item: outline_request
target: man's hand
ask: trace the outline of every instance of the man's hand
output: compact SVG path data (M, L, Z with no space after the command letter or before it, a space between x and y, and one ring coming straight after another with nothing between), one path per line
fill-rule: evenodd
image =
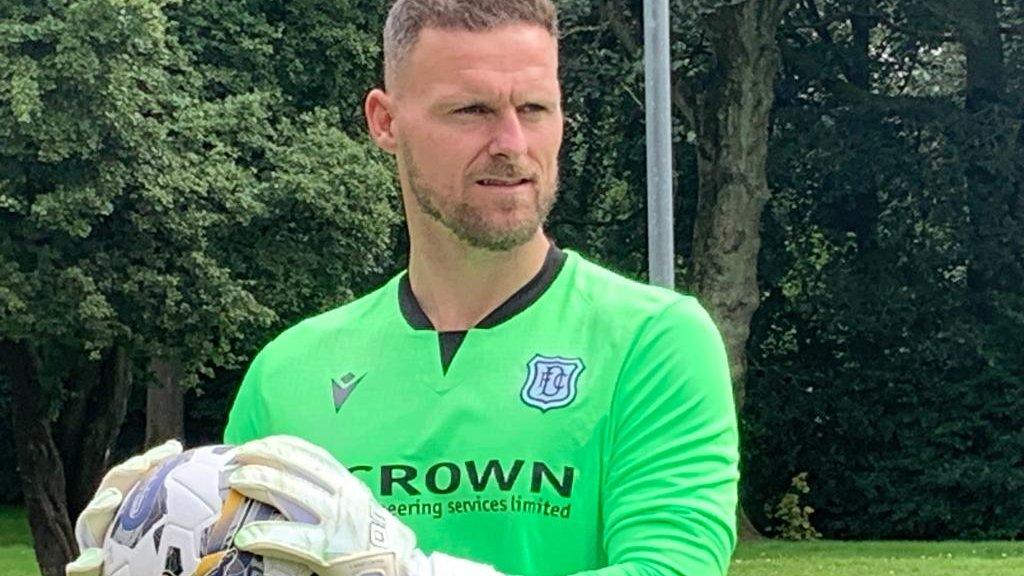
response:
M428 558L417 547L414 533L378 503L367 486L356 478L326 451L301 439L287 436L273 436L244 444L238 448L236 459L241 466L229 476L230 487L249 497L270 504L282 512L288 521L256 522L245 526L236 534L234 542L237 547L263 556L299 563L322 576L356 576L373 574L384 576L499 576L492 567L435 553Z
M102 547L105 536L124 497L138 481L150 471L168 459L182 453L182 444L176 440L171 440L140 455L135 456L109 470L102 480L96 493L77 520L75 528L75 537L82 554L64 568L67 576L99 576L102 571L103 556Z
M236 534L235 543L238 547L264 556L277 557L305 565L322 576L359 573L358 565L393 576L397 573L408 574L408 565L416 548L416 538L412 531L378 504L369 489L323 449L295 437L275 436L249 442L237 448L236 461L242 465L229 476L229 483L232 488L251 498L270 504L282 512L289 521L265 521L246 525Z

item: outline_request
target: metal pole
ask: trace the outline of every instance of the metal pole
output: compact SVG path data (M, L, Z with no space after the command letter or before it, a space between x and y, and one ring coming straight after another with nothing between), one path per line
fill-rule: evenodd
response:
M669 0L644 0L645 76L648 206L649 279L652 284L674 288L674 243L673 232L671 106L670 97L671 83L669 29Z

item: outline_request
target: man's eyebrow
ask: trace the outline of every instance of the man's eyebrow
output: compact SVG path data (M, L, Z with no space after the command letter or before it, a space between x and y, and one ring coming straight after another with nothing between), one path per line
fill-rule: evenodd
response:
M482 98L466 97L462 98L454 97L437 100L430 108L432 110L443 112L474 106L480 106L489 107L492 105Z
M494 109L500 108L506 104L508 95L484 90L461 89L450 91L441 91L433 98L434 102L429 105L429 109L438 113L445 113L462 108L478 106ZM527 105L538 105L548 108L558 108L561 100L559 93L554 93L548 90L524 90L511 94L511 104L516 107Z
M547 106L556 106L560 101L560 97L549 95L534 94L517 100L517 105L536 104Z
M465 94L463 95L457 95L443 96L438 99L434 106L439 107L449 107L478 105L491 107L505 103L504 97L490 96L479 94ZM512 103L517 106L528 104L539 104L552 105L560 101L558 95L535 93L523 95L514 95L512 99Z
M467 97L469 96L460 98L456 97L445 99L440 101L440 104L447 107L458 107L474 105L482 105L489 106L493 104L493 101L486 98L474 97Z
M492 102L498 98L498 94L488 93L482 91L462 90L457 91L443 92L437 96L437 102L441 103L454 104L469 102L476 102L483 103Z

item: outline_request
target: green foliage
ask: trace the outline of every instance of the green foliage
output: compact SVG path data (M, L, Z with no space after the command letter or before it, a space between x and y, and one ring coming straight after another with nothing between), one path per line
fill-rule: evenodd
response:
M814 508L801 504L801 496L810 493L810 488L807 482L807 472L802 472L792 479L790 488L781 498L772 510L766 503L765 512L769 518L775 521L775 525L769 527L769 531L784 540L795 541L820 539L822 535L811 525L810 516L814 513Z
M233 361L229 345L245 322L266 322L269 312L236 286L212 253L208 234L248 218L254 204L245 185L246 171L234 161L230 146L214 144L217 124L206 119L228 115L247 104L232 101L206 103L195 100L187 61L167 32L167 22L156 3L139 3L124 7L98 0L78 3L57 11L40 7L32 17L9 22L2 57L32 71L34 91L0 100L0 109L16 112L0 115L0 162L5 167L3 227L0 237L0 266L8 272L1 281L5 297L0 332L7 339L29 341L44 349L56 342L64 349L95 353L120 341L159 349L172 343L197 366ZM194 323L225 315L224 321L203 335L193 334Z
M766 295L753 330L747 412L747 495L778 493L795 472L809 469L817 481L807 500L816 509L815 524L827 537L884 538L1020 538L1024 507L1014 495L1023 485L1024 359L1016 343L1024 329L1024 245L1018 232L1024 220L1021 192L1024 181L1019 94L1007 93L1004 101L977 111L964 107L966 73L956 51L919 47L945 64L926 60L922 66L948 71L931 76L935 91L922 84L909 91L893 78L916 78L917 58L871 63L872 70L886 70L868 89L848 85L841 59L853 42L840 19L830 45L808 32L794 32L784 51L787 67L781 83L784 96L777 105L771 174L776 190L765 225L762 277ZM901 27L877 29L874 53L879 54L950 24L912 19L896 11L879 19Z
M148 378L149 359L162 358L178 362L186 373L184 384L201 390L216 373L243 367L258 349L287 323L340 304L395 267L393 249L399 217L391 165L358 131L352 110L374 73L364 62L375 54L376 39L359 23L379 12L374 6L353 18L337 12L313 10L316 3L255 2L187 3L160 1L83 0L71 3L0 1L0 341L24 342L41 360L39 399L53 421L55 436L74 437L77 431L62 434L63 417L88 401L90 381L73 376L117 345L129 351L136 376L135 405ZM116 453L138 451L144 421L132 414ZM297 70L298 56L317 52L340 60ZM68 465L65 474L71 487L83 472ZM235 382L219 393L229 398Z
M637 0L627 2L562 0L559 4L562 34L560 41L562 83L566 124L561 166L560 197L549 220L548 231L560 245L581 249L587 256L632 277L644 279L647 269L647 202L642 17L644 4ZM688 119L676 109L673 119L675 181L678 192L675 199L677 261L681 277L685 276L687 253L691 247L696 198L695 148ZM699 19L690 0L677 0L672 3L673 69L676 82L690 81L706 72L709 59L699 31Z
M645 206L646 190L644 181L643 76L642 62L622 46L613 31L600 2L561 2L560 9L562 36L560 40L562 80L566 126L561 166L560 198L549 220L548 231L560 245L585 250L587 255L626 273L641 275L646 268L646 241L636 231L645 227Z
M5 19L0 67L12 80L0 98L0 217L4 224L0 237L0 311L0 336L43 343L57 339L73 348L98 351L117 341L130 341L140 353L182 358L193 372L242 363L252 352L250 338L274 324L281 313L290 318L351 297L351 285L381 270L396 220L393 183L386 164L364 140L354 141L335 125L342 115L331 96L288 84L306 80L281 70L297 61L294 51L313 50L324 40L363 54L373 45L365 34L356 42L357 21L334 31L329 20L298 24L287 19L318 12L295 12L295 4L262 3L260 13L244 2L168 4L160 2L122 3L92 0L58 8L41 5L22 6ZM200 49L193 42L214 28L213 39ZM351 53L328 51L358 67ZM328 40L309 32L317 25ZM290 103L298 101L307 112L296 111ZM350 83L344 93L359 93Z
M232 0L225 2L185 2L168 8L167 12L174 25L180 42L190 53L207 92L212 95L239 94L255 89L278 90L294 110L306 112L319 108L330 108L347 133L354 136L363 133L362 100L367 88L378 83L382 75L380 59L380 32L388 3L368 0L302 0L296 1L264 0Z

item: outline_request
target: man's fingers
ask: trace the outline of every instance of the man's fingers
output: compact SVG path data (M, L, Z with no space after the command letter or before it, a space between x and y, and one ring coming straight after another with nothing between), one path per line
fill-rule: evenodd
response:
M138 483L141 478L165 461L181 453L183 448L178 440L171 440L140 455L134 456L109 470L103 478L96 494L76 520L75 527L75 535L80 547L85 548L100 547L112 520L125 495ZM76 570L85 570L77 560L69 565ZM88 574L88 572L74 572L78 574Z
M319 527L290 522L264 521L247 524L236 533L234 543L238 548L258 555L277 558L290 561L298 561L313 567L326 567L327 542L324 533Z
M237 448L235 460L243 464L258 464L286 470L303 477L327 490L332 490L339 478L349 474L347 470L325 450L306 441L292 436L279 435L264 438L245 443Z
M102 570L103 558L103 552L100 548L91 547L83 550L79 557L65 566L65 574L68 576L100 576Z
M103 478L100 484L100 489L111 488L115 488L119 490L123 493L129 491L150 468L149 461L142 455L136 455L110 469Z
M100 546L118 508L123 500L122 492L116 488L106 488L99 491L88 504L76 521L75 530L75 536L80 545L86 547L96 547Z
M182 443L176 439L171 439L158 446L151 448L142 455L154 463L159 463L167 459L182 453L183 449Z
M229 475L228 482L230 487L248 497L273 506L283 513L290 520L312 524L319 523L330 516L335 506L334 496L319 486L288 471L256 464L239 467Z
M126 493L148 472L168 459L178 455L183 451L183 445L178 440L170 440L165 443L151 449L143 454L134 456L122 463L111 468L100 483L100 489L112 487L119 489L122 493Z

